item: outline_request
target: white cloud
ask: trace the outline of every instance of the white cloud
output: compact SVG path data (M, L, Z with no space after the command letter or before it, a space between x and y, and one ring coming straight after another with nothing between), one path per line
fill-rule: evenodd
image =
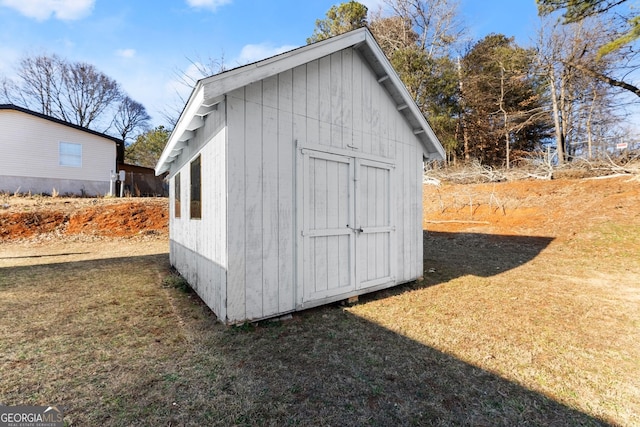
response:
M274 46L269 43L265 42L258 44L249 44L244 46L235 62L241 65L258 61L296 48L299 46L288 45Z
M214 11L219 7L232 2L232 0L186 0L188 5L194 8L199 8L208 9Z
M27 17L32 18L38 21L43 21L49 19L53 14L56 19L67 21L80 19L89 15L94 7L95 0L0 0L0 6L8 7L16 10Z
M136 53L136 50L134 49L120 49L116 51L116 55L123 58L131 58L135 57Z

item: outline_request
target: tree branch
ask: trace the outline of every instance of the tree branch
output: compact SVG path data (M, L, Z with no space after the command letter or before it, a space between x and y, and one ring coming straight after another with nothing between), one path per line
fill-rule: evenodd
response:
M640 98L640 88L624 81L615 79L611 77L580 64L569 61L565 64L570 66L590 76L606 83L612 86L616 86L631 92Z

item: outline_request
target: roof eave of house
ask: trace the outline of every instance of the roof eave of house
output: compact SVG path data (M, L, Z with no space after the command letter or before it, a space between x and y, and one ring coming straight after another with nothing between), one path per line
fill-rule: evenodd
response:
M11 110L20 112L46 120L72 128L78 130L97 136L104 138L116 143L116 145L123 144L123 140L119 138L72 123L25 108L12 104L0 104L0 110Z
M352 47L359 51L377 75L379 84L383 84L396 102L398 111L402 112L422 145L424 157L431 159L444 159L444 149L425 118L371 33L366 27L293 50L261 61L236 68L201 80L197 83L155 168L157 175L169 170L171 162L177 158L199 125L203 124L202 118L230 92L237 89L344 49Z

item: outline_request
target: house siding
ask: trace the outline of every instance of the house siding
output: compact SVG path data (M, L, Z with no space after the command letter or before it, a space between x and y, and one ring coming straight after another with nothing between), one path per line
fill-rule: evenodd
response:
M0 190L41 193L51 193L54 189L61 194L68 193L94 195L103 195L109 193L111 172L116 170L116 145L114 141L19 111L11 110L0 110L0 159L4 159L0 176ZM82 144L82 167L59 166L59 142Z

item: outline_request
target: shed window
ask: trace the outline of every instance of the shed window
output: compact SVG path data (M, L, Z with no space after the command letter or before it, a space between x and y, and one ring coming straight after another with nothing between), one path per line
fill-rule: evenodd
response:
M78 167L82 167L82 145L77 143L59 142L59 166Z
M201 156L199 156L191 162L190 169L190 193L191 197L190 202L190 217L193 219L201 219Z
M178 172L174 178L174 218L181 218L181 176Z

